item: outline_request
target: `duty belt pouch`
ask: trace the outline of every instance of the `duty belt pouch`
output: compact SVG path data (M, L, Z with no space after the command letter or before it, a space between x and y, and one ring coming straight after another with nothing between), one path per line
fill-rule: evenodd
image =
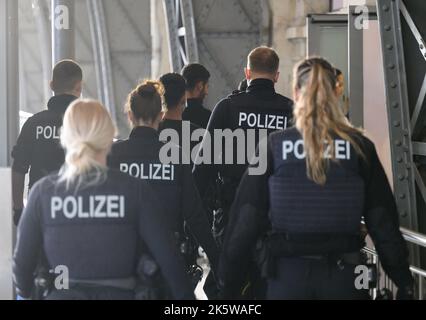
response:
M157 264L153 258L149 254L144 254L141 258L138 265L138 277L139 279L138 284L135 290L135 300L160 300L168 298L167 289L159 268Z

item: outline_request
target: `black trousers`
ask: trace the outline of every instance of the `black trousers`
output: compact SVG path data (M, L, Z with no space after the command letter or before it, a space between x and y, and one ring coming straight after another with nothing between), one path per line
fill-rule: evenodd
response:
M336 261L325 259L297 258L282 258L277 261L275 277L268 278L268 287L267 298L270 300L367 300L370 298L367 290L358 290L355 285L356 282L355 265L344 264L338 265Z

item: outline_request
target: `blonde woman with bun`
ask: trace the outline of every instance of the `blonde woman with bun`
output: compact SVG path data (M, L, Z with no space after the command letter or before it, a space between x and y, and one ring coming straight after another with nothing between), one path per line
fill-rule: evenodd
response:
M141 284L137 272L139 260L147 248L157 261L176 299L192 299L193 295L179 254L174 244L173 233L166 229L161 219L162 213L155 203L156 195L147 184L114 170L109 170L106 165L106 159L116 133L115 127L107 110L98 101L84 100L76 100L65 113L61 135L61 142L66 152L65 163L60 172L44 178L33 187L18 230L18 238L13 261L14 280L19 296L30 299L34 284L33 273L37 266L39 252L45 252L49 269L56 273L60 269L63 279L61 288L55 287L59 281L54 281L47 299L56 300L83 300L136 299L137 289Z
M241 268L236 266L243 265L245 256L255 245L258 238L267 234L268 262L264 275L267 279L267 298L274 300L341 300L368 299L368 281L360 281L369 271L360 253L365 244L360 229L360 223L363 218L385 271L399 288L398 299L408 299L413 297L413 280L409 269L408 250L400 232L396 202L373 143L348 121L338 102L339 95L334 68L325 59L313 57L302 61L294 68L295 127L271 135L267 142L265 156L268 164L267 172L259 177L246 174L239 188L221 262L220 274L226 295L232 297L241 286Z

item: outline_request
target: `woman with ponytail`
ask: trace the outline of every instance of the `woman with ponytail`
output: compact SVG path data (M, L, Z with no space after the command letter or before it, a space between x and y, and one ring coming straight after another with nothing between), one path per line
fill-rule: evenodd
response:
M365 246L360 225L363 219L379 254L384 270L399 288L399 298L412 298L413 281L409 269L407 247L399 230L398 214L394 197L383 168L379 160L373 143L348 121L338 101L339 90L335 70L324 58L310 58L298 63L294 72L295 127L275 134L259 145L260 155L267 164L266 172L259 176L251 176L248 170L241 184L233 208L231 225L227 235L219 271L225 297L232 297L237 295L242 285L241 270L242 261L254 247L258 238L265 237L268 258L263 260L261 266L268 283L268 299L368 299L368 269L362 268L364 274L359 275L359 267L365 264L359 251Z
M210 225L192 176L191 166L175 162L171 163L161 157L162 150L165 149L165 144L160 141L160 136L158 132L159 126L162 119L162 100L164 92L163 86L160 82L152 81L144 81L129 94L126 110L133 129L128 140L114 143L109 160L110 166L141 180L148 182L161 197L160 201L165 210L167 221L176 235L176 243L182 248L188 271L193 277L194 291L202 277L202 269L197 266L198 250L199 245L204 249L209 259L213 271L217 270L218 250L211 231ZM177 145L174 150L178 156L182 153L180 149Z
M162 211L157 207L153 190L145 183L114 170L109 170L106 165L106 160L116 132L115 127L108 112L99 102L87 100L76 100L65 113L61 135L61 142L66 152L65 164L60 172L43 179L33 187L18 230L18 238L14 256L14 280L19 295L25 298L31 298L34 281L33 275L39 260L38 252L44 252L49 269L54 273L60 272L60 281L53 279L45 298L53 300L101 300L134 299L141 284L138 275L138 264L146 249L153 255L165 276L175 299L192 299L193 295L184 268L183 262L177 250L171 233L162 219Z

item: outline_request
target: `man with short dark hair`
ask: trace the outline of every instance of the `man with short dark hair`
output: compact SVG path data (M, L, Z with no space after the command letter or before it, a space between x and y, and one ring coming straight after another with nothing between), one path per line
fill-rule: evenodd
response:
M210 73L203 65L195 63L185 66L182 71L182 75L186 81L186 87L187 107L184 111L183 116L183 120L189 121L202 128L206 129L211 115L211 111L203 107L203 102L209 92L209 85Z
M249 54L248 58L248 62L246 71L246 76L254 73L256 78L261 78L273 80L275 82L277 82L279 77L279 72L278 72L280 61L278 54L270 48L262 46L255 49ZM247 74L248 70L249 74Z
M283 130L288 127L292 119L293 103L290 99L276 93L275 86L279 78L279 58L277 54L273 49L266 47L259 47L250 52L245 70L246 79L248 83L247 89L242 92L237 92L220 101L214 110L207 129L212 135L215 129L219 129L223 130L228 129L232 130L241 129L245 131L252 129L259 131L261 129L267 129L269 133L279 130ZM231 204L237 187L241 178L247 167L248 163L245 165L213 165L203 164L195 166L194 171L195 178L201 194L203 197L209 184L215 180L218 173L233 186L227 193L229 197L229 205ZM223 150L212 150L212 154L217 157L221 156ZM238 148L234 142L234 151ZM205 149L203 141L202 149Z
M186 81L180 74L174 73L170 73L162 76L160 80L164 87L164 97L165 107L163 119L160 125L159 130L160 134L162 130L170 129L175 130L179 135L180 140L178 144L182 148L184 144L183 141L184 137L183 132L185 124L189 125L190 135L196 130L201 128L189 121L183 120L183 113L185 109L186 99ZM191 146L191 152L197 144L196 142L188 141Z
M260 130L266 129L269 134L279 130L284 130L291 124L293 109L293 101L275 92L275 84L279 78L279 57L273 49L265 47L260 47L253 50L249 55L245 73L248 83L248 87L245 91L232 94L218 103L214 110L207 129L212 137L216 129L223 130L229 129L233 132L241 129L245 134L245 138L249 137L248 131L254 130L256 138L252 143L258 144ZM202 197L206 199L207 191L215 182L220 181L221 196L216 202L220 203L221 207L214 211L214 233L218 243L222 245L228 221L228 215L241 179L248 166L251 155L247 155L246 164L236 163L239 150L249 150L247 144L242 145L234 138L232 148L234 163L230 164L223 164L224 152L230 150L223 147L224 139L222 141L222 149L216 150L209 141L205 139L201 147L203 158L207 152L212 156L211 162L215 165L201 163L196 165L194 169L194 177ZM262 299L262 293L255 288L255 296ZM242 142L247 143L246 139Z
M56 64L53 70L50 86L55 95L49 101L46 110L36 114L25 123L18 138L17 143L12 152L13 163L12 172L13 203L14 209L14 221L17 226L23 207L23 195L25 187L25 175L29 172L29 190L39 180L51 173L60 169L64 162L64 152L59 143L59 132L62 125L62 119L68 106L75 100L81 96L82 88L83 73L81 67L75 62L71 60L63 60Z

